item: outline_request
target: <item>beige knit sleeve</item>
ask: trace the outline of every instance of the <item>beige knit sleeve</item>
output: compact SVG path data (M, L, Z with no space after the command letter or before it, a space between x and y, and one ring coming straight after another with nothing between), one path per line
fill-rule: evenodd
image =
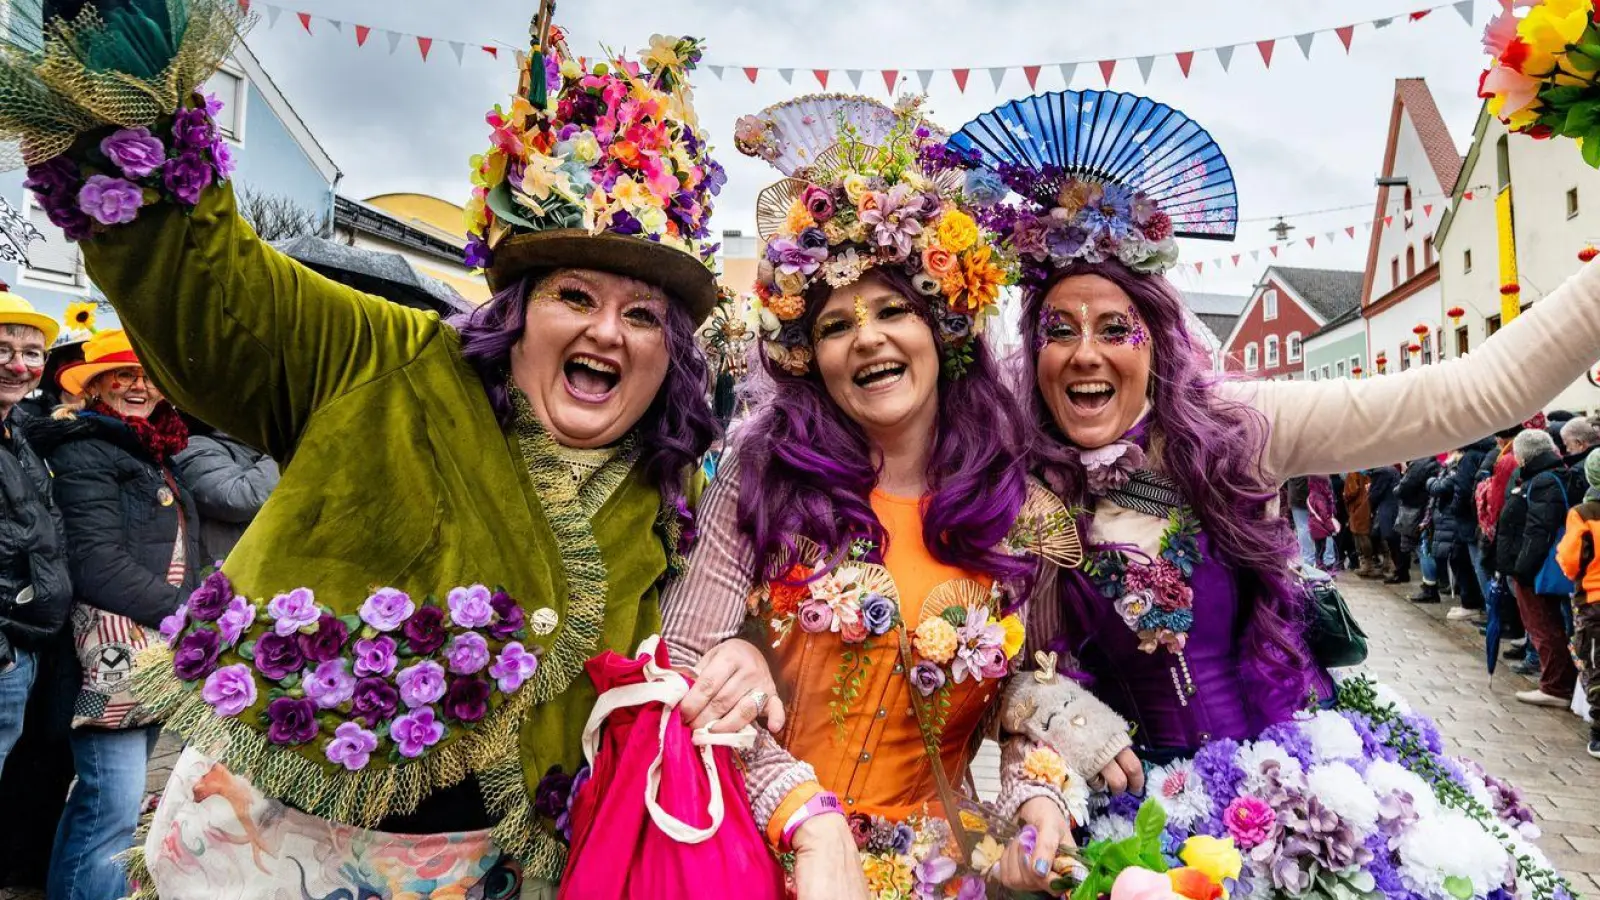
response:
M755 552L748 539L737 525L739 474L736 453L729 451L719 472L706 490L697 511L698 537L689 555L685 572L668 586L661 599L663 635L675 664L693 666L712 646L737 635L746 616L746 601L756 582Z

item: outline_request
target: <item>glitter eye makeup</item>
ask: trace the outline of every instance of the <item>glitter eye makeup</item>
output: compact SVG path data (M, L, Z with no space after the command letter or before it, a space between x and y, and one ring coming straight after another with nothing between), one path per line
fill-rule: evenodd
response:
M855 321L858 328L865 328L868 318L868 309L867 304L864 298L858 295L854 301L854 309Z
M1069 342L1077 338L1077 331L1068 313L1056 307L1049 307L1043 313L1038 324L1035 337L1035 350L1040 349L1050 342Z

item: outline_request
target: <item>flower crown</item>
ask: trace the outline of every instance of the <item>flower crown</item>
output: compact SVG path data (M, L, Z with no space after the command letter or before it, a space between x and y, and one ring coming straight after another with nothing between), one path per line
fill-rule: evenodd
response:
M507 109L497 104L485 119L492 129L490 149L471 158L473 192L465 212L468 239L464 258L469 267L491 267L496 249L511 235L569 228L636 237L678 248L713 269L717 246L702 242L709 234L713 199L727 179L720 165L709 156L706 135L698 129L686 77L701 57L701 40L655 35L638 63L619 58L590 64L569 55L557 29L547 51L521 56L521 87Z
M839 140L792 176L766 189L758 200L758 226L767 246L757 274L755 315L768 357L789 374L804 375L812 359L811 338L799 324L806 311L806 292L821 280L835 288L848 287L873 267L890 267L907 275L918 293L930 301L948 375L959 378L973 361L974 338L996 309L1001 287L1014 282L1014 265L995 250L996 239L964 208L959 179L929 175L927 154L941 147L920 115L921 98L902 99L880 147L865 142L851 121L839 121ZM747 155L771 159L775 153L772 136L758 118L746 117L739 122L736 144Z

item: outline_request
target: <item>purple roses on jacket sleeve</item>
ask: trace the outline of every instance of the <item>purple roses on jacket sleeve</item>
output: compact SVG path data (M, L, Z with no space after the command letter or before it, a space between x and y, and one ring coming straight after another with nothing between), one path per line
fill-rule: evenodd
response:
M303 655L308 662L320 663L336 659L340 656L348 637L348 629L344 623L330 615L324 613L319 617L315 631L308 634L302 633L299 638Z
M429 747L437 743L443 738L444 724L438 721L432 707L425 707L407 713L395 719L391 727L390 735L401 755L410 758L417 758Z
M487 715L491 690L488 683L480 678L463 678L452 681L444 699L443 706L445 714L462 722L477 722Z
M202 699L214 708L219 716L235 717L256 702L257 690L254 679L247 665L241 663L218 668L207 677L201 692Z
M267 716L269 723L267 736L269 741L282 745L303 744L315 738L319 730L314 703L310 700L281 697L268 703Z
M145 127L120 129L102 140L100 144L100 151L120 169L126 178L144 178L154 173L165 161L165 146Z
M209 675L215 668L221 650L219 633L208 628L197 628L185 635L178 645L174 655L174 672L183 681L194 681Z
M380 588L364 602L359 611L359 616L363 622L380 632L390 632L398 628L408 620L416 610L416 605L406 593L391 588Z
M187 602L189 612L196 620L209 622L218 620L235 597L230 580L219 570L206 577L202 582L191 594Z
M143 202L143 192L137 185L124 179L92 174L78 193L78 203L83 212L99 223L106 225L122 224L134 221Z
M280 681L303 668L304 660L298 641L294 635L285 636L269 631L257 640L254 650L255 667L266 678L276 681Z
M325 751L328 759L350 771L358 771L368 764L371 753L377 748L377 735L354 722L343 722L336 728L334 738L329 743Z
M405 623L403 630L411 651L416 654L423 655L434 653L444 644L447 636L443 623L444 617L443 609L433 606L424 606L416 611Z

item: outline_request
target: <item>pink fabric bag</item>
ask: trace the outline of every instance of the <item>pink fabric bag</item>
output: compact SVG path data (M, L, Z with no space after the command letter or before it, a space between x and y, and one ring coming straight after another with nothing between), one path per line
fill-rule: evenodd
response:
M733 748L753 742L754 730L733 734L692 733L675 708L692 682L672 669L658 636L646 639L633 660L608 651L587 661L586 668L600 695L583 733L583 748L593 774L573 798L571 851L558 896L588 900L627 900L631 898L738 897L742 900L781 900L784 896L783 874L753 816Z

